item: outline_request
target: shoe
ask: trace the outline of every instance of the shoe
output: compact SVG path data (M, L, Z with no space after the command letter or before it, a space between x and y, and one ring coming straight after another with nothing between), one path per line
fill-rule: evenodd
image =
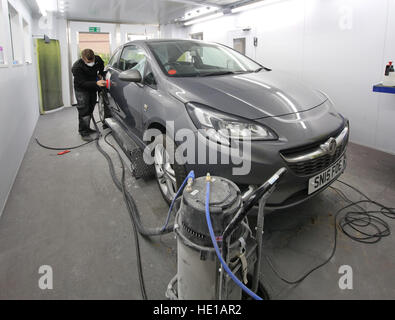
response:
M93 129L89 128L88 130L89 134L93 134L98 132L97 131Z
M81 134L81 139L84 141L88 142L92 142L94 139L89 135L91 134Z

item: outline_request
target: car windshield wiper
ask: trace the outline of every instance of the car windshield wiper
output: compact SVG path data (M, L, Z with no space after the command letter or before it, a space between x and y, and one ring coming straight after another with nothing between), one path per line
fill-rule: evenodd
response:
M263 67L261 67L257 69L253 72L257 73L261 71L267 69Z
M227 75L236 74L235 72L231 71L217 71L219 72L215 72L200 74L201 77L207 77L212 76Z

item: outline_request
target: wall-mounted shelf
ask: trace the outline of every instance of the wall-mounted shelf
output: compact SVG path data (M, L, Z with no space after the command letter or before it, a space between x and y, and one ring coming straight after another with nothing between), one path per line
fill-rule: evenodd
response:
M384 93L395 94L395 87L385 86L381 84L378 84L373 86L373 91L376 92Z

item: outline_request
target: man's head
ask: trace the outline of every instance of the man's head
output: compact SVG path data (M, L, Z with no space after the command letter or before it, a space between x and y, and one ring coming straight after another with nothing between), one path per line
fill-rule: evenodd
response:
M86 64L91 67L94 65L95 61L95 55L93 51L94 50L88 49L84 49L81 53L81 57Z

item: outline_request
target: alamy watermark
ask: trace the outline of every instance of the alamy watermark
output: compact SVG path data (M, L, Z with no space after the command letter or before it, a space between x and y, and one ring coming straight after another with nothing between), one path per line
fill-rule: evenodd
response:
M175 131L173 121L166 122L166 136L160 130L155 128L146 130L144 134L143 139L147 146L144 152L144 160L147 165L158 164L158 160L165 161L171 164L176 164L183 165L188 164L193 165L197 164L202 165L206 164L213 165L232 165L232 175L242 176L250 174L251 170L251 132L247 129L243 129L240 133L242 138L232 138L228 130L218 130L212 129L193 131L186 128ZM165 146L166 153L165 157L155 157L155 149L159 146Z
M347 265L344 265L340 267L338 273L343 275L340 278L338 283L341 290L353 290L353 270L351 266Z
M52 267L47 265L44 265L39 268L38 272L40 276L38 282L38 287L42 290L53 290L53 271Z

